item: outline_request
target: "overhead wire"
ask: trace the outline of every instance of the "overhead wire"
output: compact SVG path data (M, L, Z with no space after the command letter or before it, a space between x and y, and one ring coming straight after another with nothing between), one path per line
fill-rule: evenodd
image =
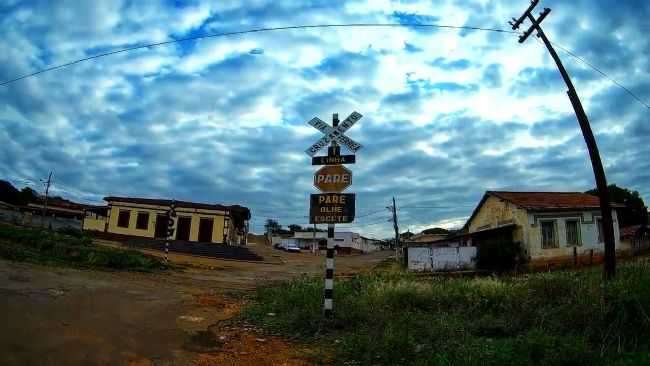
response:
M614 84L622 89L647 109L650 109L650 105L644 101L637 95L628 88L623 85L611 77L599 68L587 61L583 58L577 55L573 52L567 48L561 45L554 42L549 41L552 45L558 48L566 54L585 65L589 67L597 72L602 76Z
M41 74L70 66L83 62L108 56L137 50L196 40L264 32L278 31L298 29L329 28L356 27L409 27L461 29L517 34L518 32L508 30L470 26L461 26L417 23L413 24L397 23L346 23L344 24L332 24L302 25L275 27L254 28L246 30L216 33L181 38L123 48L94 55L74 60L61 64L46 68L8 80L1 82L0 86L5 86L12 83Z

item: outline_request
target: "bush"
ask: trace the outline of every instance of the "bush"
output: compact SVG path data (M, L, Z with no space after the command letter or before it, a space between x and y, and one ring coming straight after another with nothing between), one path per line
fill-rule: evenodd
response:
M0 225L0 257L11 260L48 264L66 264L87 267L148 271L159 269L166 269L167 265L157 258L144 255L143 253L133 250L123 250L93 245L90 238L77 230L64 230L52 231L5 225Z

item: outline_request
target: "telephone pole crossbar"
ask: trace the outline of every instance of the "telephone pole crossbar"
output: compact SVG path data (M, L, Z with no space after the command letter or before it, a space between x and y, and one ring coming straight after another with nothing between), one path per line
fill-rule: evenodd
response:
M604 279L611 279L615 277L616 271L615 239L611 206L605 173L596 141L587 116L572 82L557 53L541 28L541 23L552 10L546 7L537 19L531 13L540 0L532 0L530 6L519 18L509 22L513 30L517 30L526 18L531 22L530 28L523 33L519 39L519 43L523 43L534 31L543 42L554 61L567 87L567 93L579 124L588 150L594 174L600 203L602 226L604 241Z

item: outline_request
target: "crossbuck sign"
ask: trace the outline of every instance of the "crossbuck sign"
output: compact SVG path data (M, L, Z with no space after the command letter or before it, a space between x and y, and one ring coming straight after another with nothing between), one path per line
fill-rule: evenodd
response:
M321 149L329 145L330 142L335 141L342 145L346 146L353 154L363 146L343 134L363 116L356 111L351 114L335 128L326 123L317 117L315 117L307 123L309 124L325 134L325 135L305 151L311 158Z

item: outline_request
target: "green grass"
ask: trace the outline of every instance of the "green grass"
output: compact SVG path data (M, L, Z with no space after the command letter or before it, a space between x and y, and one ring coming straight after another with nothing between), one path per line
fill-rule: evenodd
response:
M161 260L143 254L134 250L122 250L93 245L89 237L80 231L70 230L53 231L0 224L0 258L49 265L59 265L124 270L150 271L168 268Z
M324 347L332 354L332 364L379 365L548 365L602 364L635 365L650 361L650 262L639 262L620 266L618 279L602 286L600 267L577 272L566 271L513 277L462 279L420 278L404 273L384 270L335 283L335 317L329 321L322 314L323 279L305 277L273 287L260 288L242 315L249 320L288 337Z

